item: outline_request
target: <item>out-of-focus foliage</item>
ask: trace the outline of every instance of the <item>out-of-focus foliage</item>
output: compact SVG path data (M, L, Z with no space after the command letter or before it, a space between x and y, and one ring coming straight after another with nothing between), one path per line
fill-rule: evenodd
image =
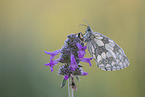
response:
M145 21L145 0L1 0L0 3L0 97L67 97L67 84L64 88L60 88L63 77L58 75L57 76L58 68L62 65L60 64L54 67L54 72L50 72L50 68L43 65L49 61L49 56L44 53L44 50L51 51L57 50L62 47L65 40L68 34L82 32L84 33L86 27L79 27L79 24L85 24L84 19L87 19L92 29L101 33L111 38L123 48L130 61L130 65L128 68L118 71L110 72L106 72L99 69L93 59L92 63L92 67L84 63L80 63L83 65L84 71L88 71L89 75L80 78L81 82L77 82L78 89L75 93L75 97L145 97L145 69L144 71L145 65ZM88 51L86 56L90 57Z

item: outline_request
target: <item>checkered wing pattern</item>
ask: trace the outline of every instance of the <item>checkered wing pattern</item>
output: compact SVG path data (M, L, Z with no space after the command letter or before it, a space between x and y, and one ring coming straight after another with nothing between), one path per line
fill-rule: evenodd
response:
M129 61L122 48L119 47L114 41L107 37L97 32L93 32L91 37L92 37L94 38L90 40L92 41L88 41L87 44L87 45L89 52L95 60L98 67L103 70L107 71L111 71L118 70L125 68L128 66L129 66Z

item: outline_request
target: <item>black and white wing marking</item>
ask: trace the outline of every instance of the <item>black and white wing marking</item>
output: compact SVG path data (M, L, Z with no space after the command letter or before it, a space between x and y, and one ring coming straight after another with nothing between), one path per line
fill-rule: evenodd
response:
M95 60L98 67L102 69L102 70L109 71L119 70L127 67L128 65L129 67L129 61L122 48L119 47L114 41L107 37L97 32L93 32L92 34L91 32L91 37L92 37L94 38L90 40L92 41L88 41L87 44L88 49L90 53Z

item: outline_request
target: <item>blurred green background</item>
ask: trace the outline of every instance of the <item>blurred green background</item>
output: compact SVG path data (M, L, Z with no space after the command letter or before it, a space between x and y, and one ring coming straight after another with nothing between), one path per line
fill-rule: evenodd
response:
M81 77L81 82L77 82L78 91L75 92L75 97L145 97L145 53L145 0L1 0L0 3L0 70L0 97L67 97L67 86L62 89L60 87L61 82L63 77L57 74L59 67L62 65L60 64L54 67L54 72L50 72L50 68L44 65L45 63L49 62L49 56L44 53L45 50L52 52L53 51L59 49L63 46L65 40L69 34L74 33L81 32L85 32L86 27L79 27L79 24L85 24L84 19L88 21L92 29L105 35L112 39L123 48L130 61L130 65L128 68L118 71L110 72L106 72L99 69L93 59L92 64L94 65L90 68L88 64L82 63L84 67L84 71L88 72L89 76ZM86 57L90 57L88 51Z

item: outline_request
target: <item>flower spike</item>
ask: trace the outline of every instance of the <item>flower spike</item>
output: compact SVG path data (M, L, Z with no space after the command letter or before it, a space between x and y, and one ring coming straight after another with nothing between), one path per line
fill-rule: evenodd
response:
M62 76L64 77L61 85L61 88L65 86L67 80L71 78L70 85L74 91L75 90L77 89L75 83L74 77L76 77L78 81L79 80L79 76L84 76L88 75L88 73L83 71L83 66L79 63L82 62L86 62L90 64L90 66L92 66L90 60L92 60L92 58L84 58L84 57L86 53L85 51L87 48L88 47L84 46L83 40L80 39L77 34L71 34L66 37L68 37L65 42L64 46L60 49L53 52L49 52L45 51L45 53L50 55L50 62L44 65L51 67L50 68L51 72L53 72L53 67L60 62L60 63L64 64L59 68L58 74L60 75L64 75ZM58 54L60 53L61 53L61 54L58 59L54 60L54 57Z

